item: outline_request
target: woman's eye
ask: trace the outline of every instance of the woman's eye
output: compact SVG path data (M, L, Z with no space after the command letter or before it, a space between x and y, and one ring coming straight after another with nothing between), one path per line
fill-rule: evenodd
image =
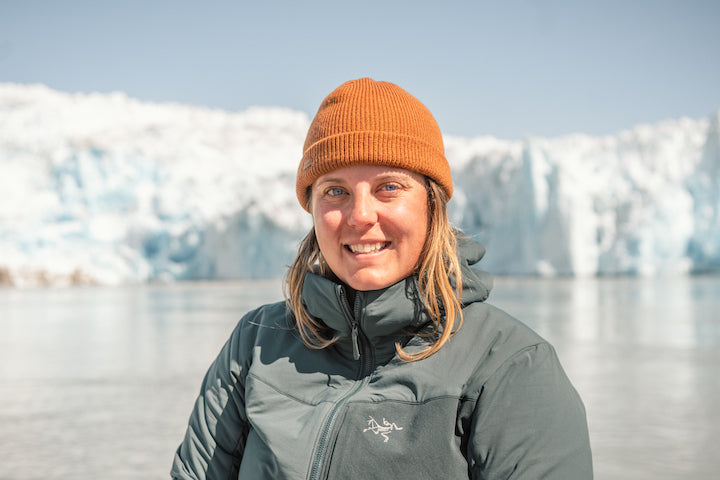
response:
M390 192L393 192L399 189L398 185L394 184L387 184L383 186L383 190Z
M344 193L343 189L339 188L330 188L329 190L328 188L327 194L331 196L338 196L343 194Z

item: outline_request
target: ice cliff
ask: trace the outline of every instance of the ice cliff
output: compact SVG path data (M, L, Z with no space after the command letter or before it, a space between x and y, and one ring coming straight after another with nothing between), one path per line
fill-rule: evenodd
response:
M272 277L281 275L310 224L309 215L300 208L294 196L294 177L309 119L303 113L277 108L255 108L236 113L176 104L143 103L121 94L66 94L38 85L0 84L0 283L19 285L86 283L114 284L151 281ZM449 207L453 221L469 235L479 239L489 250L482 267L496 274L549 275L681 274L720 270L720 110L707 119L676 119L600 137L578 134L555 138L527 138L510 142L489 137L444 139L457 188Z

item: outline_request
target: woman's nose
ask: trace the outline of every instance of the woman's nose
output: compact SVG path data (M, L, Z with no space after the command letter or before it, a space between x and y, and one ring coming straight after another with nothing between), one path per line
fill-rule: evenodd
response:
M377 212L371 195L363 193L357 193L353 195L347 219L350 226L360 226L377 223Z

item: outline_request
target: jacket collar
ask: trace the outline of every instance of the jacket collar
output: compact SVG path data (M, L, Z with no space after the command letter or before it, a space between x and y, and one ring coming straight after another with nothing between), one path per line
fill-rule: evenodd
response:
M312 316L321 320L327 326L333 330L339 340L350 336L354 323L373 345L384 337L397 335L407 328L418 327L426 323L429 319L425 312L418 294L416 277L409 277L384 289L371 291L356 291L354 306L348 301L348 287L316 274L308 272L305 277L302 298L308 313Z
M350 341L354 323L374 348L384 350L389 348L394 352L394 344L398 337L417 329L430 321L419 294L417 277L412 276L381 290L356 292L354 307L348 300L348 286L308 271L305 277L302 295L302 299L308 313L313 317L320 320L333 331L333 335L337 337L339 349L352 348ZM486 301L492 287L492 276L488 273L471 267L484 256L485 250L479 243L459 236L458 241L458 255L461 267L463 282L462 304Z

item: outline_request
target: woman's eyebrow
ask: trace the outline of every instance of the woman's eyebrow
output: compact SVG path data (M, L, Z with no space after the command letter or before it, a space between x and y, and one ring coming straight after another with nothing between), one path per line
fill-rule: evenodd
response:
M402 172L389 172L379 174L368 180L372 182L383 181L390 179L398 180L410 178L410 175ZM345 184L348 180L342 177L327 177L329 178L318 179L317 183L319 185L331 183Z
M377 181L382 181L390 179L391 180L395 180L406 179L411 178L411 176L407 174L400 172L390 172L392 173L387 173L378 175L375 179Z
M339 177L329 177L331 178L327 178L318 180L318 185L329 183L345 183L345 180Z

